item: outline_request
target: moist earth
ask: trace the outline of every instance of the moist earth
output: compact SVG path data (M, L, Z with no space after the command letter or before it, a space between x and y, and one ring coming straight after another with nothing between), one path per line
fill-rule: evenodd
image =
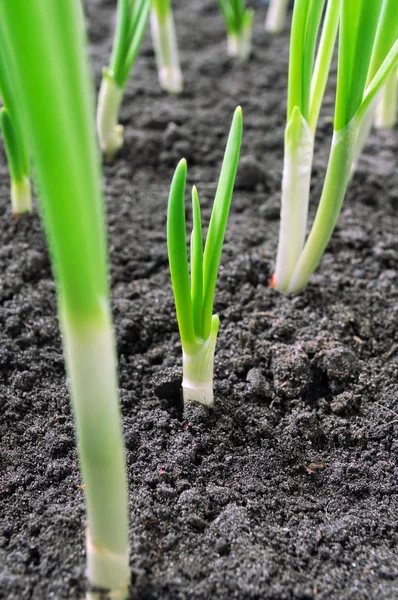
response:
M113 314L116 328L121 400L130 485L132 598L139 600L370 599L398 598L397 434L398 420L398 299L397 276L398 148L397 131L373 131L351 183L335 233L307 290L295 297L285 297L268 287L277 245L285 115L289 35L267 36L262 28L266 10L258 5L254 31L254 49L251 62L239 65L226 57L225 27L214 0L174 1L185 90L179 97L169 97L159 89L150 38L147 34L127 89L120 117L125 129L125 146L112 164L104 164L110 252ZM1 149L0 212L0 495L0 598L12 600L77 599L84 596L84 502L57 319L54 285L38 213L15 220L10 216L9 183L5 157ZM244 136L240 165L217 285L215 309L222 319L215 357L215 410L192 407L183 412L180 398L181 352L167 262L165 227L168 191L174 167L182 156L189 161L189 184L197 184L207 224L233 109L240 103L244 111ZM87 2L89 37L97 90L110 50L115 16L113 2ZM332 131L334 68L317 135L311 207L312 217L321 192Z

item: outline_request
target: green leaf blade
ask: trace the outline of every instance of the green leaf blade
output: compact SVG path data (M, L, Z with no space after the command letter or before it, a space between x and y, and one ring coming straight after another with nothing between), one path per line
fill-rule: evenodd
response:
M203 296L203 246L202 229L200 207L199 198L196 186L193 186L192 193L192 202L193 228L191 238L191 290L192 306L195 330L196 337L202 338L202 318Z
M191 296L186 241L185 202L184 196L185 192L187 169L186 161L182 158L177 167L171 185L168 205L167 222L167 242L170 271L181 340L184 347L194 346L196 342Z
M212 213L204 251L204 264L203 268L204 278L203 327L203 336L205 340L210 333L215 290L222 249L229 211L238 164L242 137L243 122L242 111L239 106L235 111L229 134Z

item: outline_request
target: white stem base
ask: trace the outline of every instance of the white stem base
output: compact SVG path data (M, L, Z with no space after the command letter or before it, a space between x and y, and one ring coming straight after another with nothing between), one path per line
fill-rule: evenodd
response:
M288 0L271 0L266 17L265 24L265 31L276 34L281 32L284 28L286 19Z
M121 424L116 366L114 335L108 308L104 308L94 322L88 323L72 318L61 312L61 318L67 369L70 380L72 402L77 429L78 454L83 477L88 527L86 531L87 561L87 576L91 587L107 589L112 598L121 600L126 597L130 579L128 543L128 512L125 456ZM91 592L86 598L97 599L96 594Z
M307 226L309 198L314 142L314 137L306 121L302 116L298 108L295 108L286 127L285 138L285 150L282 185L281 212L278 249L273 283L275 288L280 291L286 291L291 277L304 245Z
M248 60L250 56L252 48L252 32L251 21L249 26L244 27L240 33L241 34L228 34L227 41L227 52L228 56L238 59L242 61Z
M173 16L171 8L165 19L159 18L155 8L153 8L150 15L151 31L157 64L159 82L161 87L168 92L176 94L183 90L183 79L180 66L178 50Z
M108 159L112 159L116 153L122 146L124 141L123 132L123 126L118 123L120 105L123 97L123 90L119 89L114 80L112 72L108 69L104 67L102 80L98 99L97 118L97 129L99 140L101 150Z
M219 325L219 319L217 315L213 315L211 334L202 344L197 352L193 354L188 354L183 349L183 380L182 384L184 404L191 402L196 402L210 407L214 406L213 381L214 359L215 349Z
M31 188L29 178L25 176L21 181L11 181L11 202L12 214L16 217L24 213L31 212L32 210L32 205Z
M355 155L360 124L355 116L345 128L334 132L325 180L319 205L311 231L289 282L286 293L290 294L297 293L304 289L321 258L333 232L339 216L349 181L353 162Z
M87 578L91 582L95 582L96 586L109 590L107 596L110 600L125 600L128 595L128 589L130 577L128 570L128 560L129 562L128 549L124 555L111 553L105 549L100 547L92 542L89 531L86 529ZM101 594L97 592L88 591L86 595L86 600L101 600ZM123 580L125 583L120 589L116 588ZM113 582L112 587L109 585Z

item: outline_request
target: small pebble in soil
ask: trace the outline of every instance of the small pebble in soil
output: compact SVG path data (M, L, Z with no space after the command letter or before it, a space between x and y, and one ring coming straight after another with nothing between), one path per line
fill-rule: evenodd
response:
M262 399L272 399L272 391L271 387L269 383L266 379L262 372L259 368L253 368L248 371L246 378L247 386L247 390L249 393L251 392L258 397Z
M266 175L265 171L261 164L251 155L241 158L237 175L236 180L235 188L239 190L254 191L257 185L264 183Z
M154 374L151 382L155 395L161 399L169 399L177 397L180 395L182 380L182 370L178 367L168 367Z
M274 379L274 387L277 394L288 399L298 398L304 395L308 388L311 377L309 360L304 351L299 348L276 343L272 348L272 362L271 366Z
M340 344L336 344L330 343L315 356L313 364L327 377L328 387L333 394L339 394L343 392L351 382L355 381L360 371L360 365L359 360L352 350Z

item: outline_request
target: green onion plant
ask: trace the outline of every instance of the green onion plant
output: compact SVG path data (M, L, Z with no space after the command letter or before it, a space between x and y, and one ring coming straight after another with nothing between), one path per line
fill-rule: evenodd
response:
M337 222L350 178L352 166L355 159L361 130L374 101L390 75L396 70L398 63L398 41L391 33L390 29L395 30L396 23L383 18L383 11L391 0L340 0L340 25L337 82L333 137L326 175L320 201L313 225L303 248L297 245L292 254L282 246L281 253L285 251L289 258L288 272L283 279L278 279L276 272L274 279L275 287L288 293L298 292L306 287L310 277L320 260ZM372 75L372 57L377 44L378 36L389 40L378 58L379 65ZM280 245L289 246L290 242L282 223ZM298 202L297 211L305 210ZM282 221L284 217L283 196L282 198ZM290 231L294 234L294 218ZM384 22L383 29L378 31L378 26ZM296 0L296 7L301 4ZM299 216L297 222L299 227Z
M397 83L396 79L397 71L395 68L387 78L382 88L374 99L365 116L361 123L356 145L355 158L352 167L352 172L355 171L356 165L367 140L373 124L379 128L392 128L396 122L397 116ZM366 85L369 85L372 80L375 76L389 50L398 37L398 5L396 0L383 0L374 43L368 72Z
M4 105L0 111L0 125L3 136L10 174L11 184L11 207L14 217L26 212L31 212L32 208L30 177L30 160L28 144L25 128L22 122L19 108L14 89L11 73L10 57L6 55L4 45L0 41L0 95Z
M328 0L324 21L316 58L315 54L316 44L325 2L321 0L296 0L294 7L291 34L287 110L287 123L285 131L285 147L282 188L280 232L276 264L273 280L274 287L282 292L286 289L297 259L304 245L307 223L310 186L315 136L319 114L327 81L338 28L340 0Z
M219 7L224 17L227 29L227 52L229 56L237 58L243 61L248 59L251 53L252 47L252 32L254 12L252 8L247 8L246 4L246 0L218 0Z
M87 513L86 545L88 582L93 586L108 589L113 600L127 598L129 584L128 513L125 461L118 396L114 335L110 310L107 264L107 257L101 177L95 134L94 97L87 61L87 51L81 2L76 0L37 0L33 2L0 0L0 39L4 40L14 59L13 78L17 87L17 98L27 124L37 179L39 199L56 279L58 309L77 431L78 451L83 478ZM86 595L89 600L99 599L100 593L93 590Z
M280 33L284 29L289 1L290 0L270 0L265 22L265 31L272 33Z
M192 203L193 225L190 250L190 269L188 263L186 244L185 195L187 164L183 158L177 166L170 189L167 220L167 239L170 270L183 353L183 392L184 404L191 401L213 406L213 372L215 347L219 326L219 317L212 314L217 276L238 163L242 136L242 112L239 106L235 111L228 139L205 244L203 252L202 228L199 199L195 186L192 191Z
M171 0L152 0L152 7L150 15L151 30L157 65L159 82L161 87L166 91L173 94L177 94L181 92L183 88L183 78L180 65L176 34L172 9Z
M120 106L130 73L139 51L148 21L151 0L118 0L117 11L117 22L113 47L109 66L103 68L103 75L98 99L97 118L97 129L101 149L108 158L112 158L117 151L123 144L123 126L118 123Z

